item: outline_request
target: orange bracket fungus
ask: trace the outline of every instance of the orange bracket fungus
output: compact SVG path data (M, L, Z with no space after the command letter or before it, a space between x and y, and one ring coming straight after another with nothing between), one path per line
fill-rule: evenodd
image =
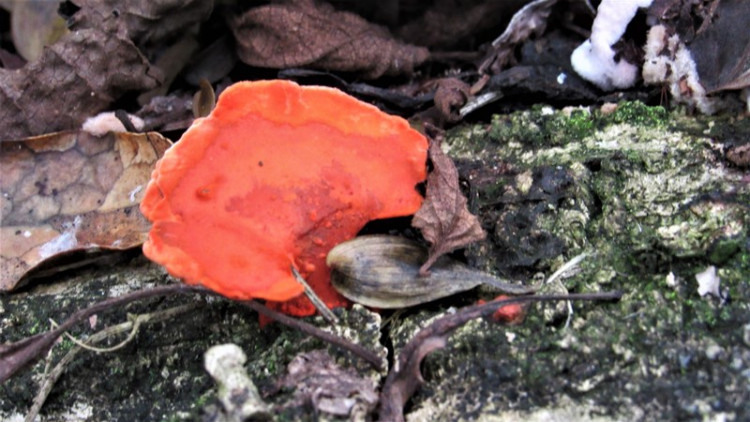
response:
M353 237L369 220L414 214L423 202L414 186L425 179L427 140L402 118L388 115L335 89L323 87L301 87L293 82L276 80L237 83L224 91L210 115L195 122L157 164L141 205L142 213L154 223L143 249L147 257L165 266L170 273L190 284L200 284L227 297L243 300L257 298L271 301L274 307L288 314L299 316L312 315L315 310L291 272L294 267L328 307L338 307L349 303L330 286L330 272L325 262L328 251L337 244Z

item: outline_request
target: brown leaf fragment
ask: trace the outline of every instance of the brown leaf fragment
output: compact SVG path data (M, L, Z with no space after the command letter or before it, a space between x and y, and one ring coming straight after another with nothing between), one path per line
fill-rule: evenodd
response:
M447 122L458 122L461 118L459 111L466 103L470 96L470 86L466 83L456 78L444 78L437 81L437 88L434 95L434 103L442 118Z
M24 66L27 62L19 55L15 54L8 51L3 48L0 48L0 68L4 68L8 70L13 70L18 69Z
M444 49L449 48L455 48L461 44L477 44L477 34L485 33L495 28L498 22L507 21L508 17L528 0L506 0L502 1L468 0L459 1L449 0L441 0L430 2L422 2L422 5L427 7L423 14L417 18L410 21L398 29L397 33L404 40L425 46Z
M193 108L193 93L179 92L174 92L166 96L159 96L151 98L148 104L145 105L135 114L144 121L144 128L148 130L166 131L187 129L192 123L194 119Z
M215 106L216 102L216 98L214 90L210 83L207 79L204 78L200 80L199 92L198 90L194 95L193 100L193 114L195 118L205 117L208 116Z
M750 32L747 28L750 24L750 2L742 0L724 0L719 3L714 18L706 28L705 31L699 31L693 41L689 45L690 51L694 59L703 85L710 94L725 90L739 90L750 86Z
M505 30L499 37L492 42L492 48L480 67L480 73L490 73L495 74L499 72L514 60L513 54L516 46L533 36L540 36L545 30L547 25L547 21L553 7L557 2L557 0L534 0L516 12Z
M182 33L190 26L207 19L212 12L214 4L214 0L71 0L74 4L81 8L72 17L70 24L73 29L94 28L117 28L117 33L123 37L128 38L138 45L155 44Z
M378 397L373 380L358 375L353 369L340 367L326 350L323 349L297 354L287 366L287 373L279 382L280 387L287 388L295 388L294 398L291 405L298 406L311 403L316 410L338 416L350 416L350 420L361 420L374 409L378 402Z
M43 262L65 252L95 248L125 249L139 245L145 240L150 225L138 210L140 199L155 163L169 146L170 142L157 133L110 133L100 139L86 132L61 132L42 136L0 143L0 166L3 170L3 177L0 181L0 201L1 205L0 229L0 291L8 291L17 287L27 273Z
M231 20L230 25L237 41L237 49L240 60L249 65L274 68L309 67L334 71L358 72L365 78L374 79L384 75L408 75L430 55L426 48L401 43L392 37L387 29L371 23L352 13L335 10L330 4L308 0L289 0L253 8Z
M154 88L160 81L159 71L152 67L131 41L96 29L87 29L72 32L53 45L45 49L40 59L14 71L0 70L0 140L18 139L62 130L78 128L85 119L105 109L116 99L129 90L140 90Z
M467 201L460 189L457 169L452 161L441 149L442 134L432 135L428 152L433 168L427 178L426 197L421 207L414 216L412 225L420 230L425 239L431 244L427 261L420 267L420 275L427 275L430 267L439 257L454 250L464 247L473 242L484 239L486 235L477 217L470 213L467 207Z

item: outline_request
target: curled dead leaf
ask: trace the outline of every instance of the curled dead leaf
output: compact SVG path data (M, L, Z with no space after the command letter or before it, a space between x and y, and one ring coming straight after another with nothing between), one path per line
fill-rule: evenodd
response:
M15 289L26 273L46 260L62 253L91 248L125 249L139 245L145 240L150 225L137 209L155 162L170 145L170 141L156 133L110 133L100 139L86 132L61 132L42 136L0 143L0 166L3 170L3 177L0 182L0 201L2 212L0 220L0 292Z
M373 79L385 75L411 74L416 66L424 62L429 56L427 48L400 43L384 28L368 22L355 14L336 10L328 3L317 3L311 0L290 0L252 8L229 23L237 41L238 55L243 62L250 65L273 68L310 67L329 70L361 73L364 77Z
M437 81L437 88L434 95L435 106L444 120L448 122L458 122L462 117L459 112L462 107L466 104L470 97L470 86L466 83L457 78L444 78Z
M470 213L467 207L467 200L460 189L457 169L450 158L441 150L442 133L431 137L428 154L433 166L432 170L427 179L426 196L421 208L416 213L412 221L412 225L420 230L425 239L430 242L429 257L420 269L420 274L424 275L428 274L430 266L441 256L452 251L466 246L476 241L484 239L486 235L477 217Z

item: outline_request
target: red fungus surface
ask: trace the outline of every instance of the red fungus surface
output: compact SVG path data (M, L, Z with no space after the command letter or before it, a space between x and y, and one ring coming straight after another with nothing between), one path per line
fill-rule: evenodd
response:
M522 304L516 303L503 306L497 309L492 315L492 319L496 322L504 322L512 324L510 325L520 324L525 317L525 310ZM506 295L499 295L492 300L495 301L500 301L512 298ZM486 301L480 299L477 303L479 305L486 303Z
M290 81L239 82L224 91L211 115L195 122L157 164L141 205L141 210L153 225L143 249L147 257L165 266L170 273L190 284L201 284L227 297L244 300L258 298L276 302L275 307L286 313L299 316L310 315L316 311L291 273L293 265L329 307L343 306L349 303L330 286L330 272L325 262L328 251L337 244L353 237L369 220L414 214L423 201L414 186L425 179L427 140L402 118L388 115L335 89L323 87L302 87Z

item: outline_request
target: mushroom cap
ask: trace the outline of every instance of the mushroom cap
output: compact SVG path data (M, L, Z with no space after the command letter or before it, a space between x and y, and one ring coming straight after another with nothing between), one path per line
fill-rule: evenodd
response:
M414 214L423 201L414 186L426 178L427 139L401 118L389 115L336 89L324 87L302 87L290 81L274 80L236 83L223 91L212 114L195 122L157 164L141 204L141 212L154 223L143 248L146 256L189 284L200 284L227 297L243 300L258 298L280 303L275 307L289 314L302 316L313 314L315 310L291 272L293 265L329 307L343 306L349 303L330 286L330 271L325 263L327 253L334 245L352 238L369 220Z

